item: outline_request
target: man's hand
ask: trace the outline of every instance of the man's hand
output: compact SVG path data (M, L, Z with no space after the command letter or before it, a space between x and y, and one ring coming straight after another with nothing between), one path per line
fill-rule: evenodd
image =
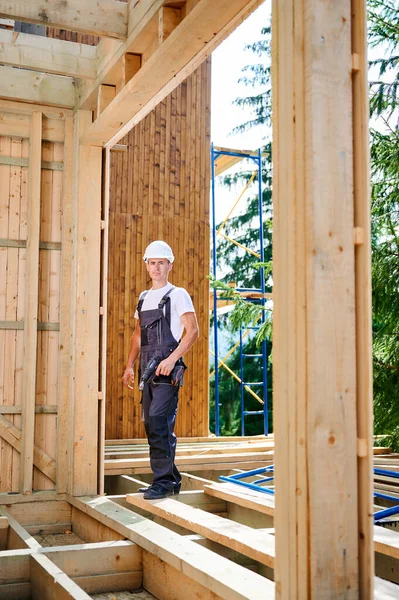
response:
M156 376L162 375L167 376L171 373L175 365L176 361L176 360L170 357L167 357L167 358L161 361L157 368L156 372Z
M134 371L132 367L130 367L125 369L122 379L123 384L126 388L130 389L134 389Z

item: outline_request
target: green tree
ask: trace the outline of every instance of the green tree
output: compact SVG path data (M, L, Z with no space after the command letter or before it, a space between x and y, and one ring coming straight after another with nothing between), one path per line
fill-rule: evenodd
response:
M399 74L399 3L387 0L368 0L369 20L369 41L372 57L370 64L371 167L372 269L373 295L372 299L373 321L373 365L375 434L390 434L392 446L399 450L399 241L399 104L398 100ZM265 84L264 93L239 99L236 103L254 107L254 118L240 126L238 131L261 124L270 124L271 111L270 102L270 28L264 28L262 40L250 47L261 59L261 64L247 67L243 80L250 86L259 81ZM236 297L237 307L229 319L245 321L251 318L251 305L245 305ZM247 268L246 263L236 261L232 271L236 273ZM269 168L266 178L269 189L271 189L271 173ZM270 216L268 224L272 222L270 203L266 205ZM268 324L264 329L264 335L270 336ZM270 239L270 253L266 257L271 259L271 243ZM235 227L239 230L239 219ZM270 144L267 148L270 153Z
M371 155L372 265L373 297L373 368L375 433L384 434L391 434L391 442L395 449L399 449L399 129L398 125L399 43L399 3L379 0L369 0L369 40L373 55L379 55L370 61Z
M266 291L271 292L271 276L269 267L272 257L272 239L271 164L271 145L265 124L270 124L270 66L265 63L264 56L270 56L270 26L262 29L260 41L246 47L253 57L259 57L259 63L246 67L241 80L248 86L257 87L262 85L262 92L237 99L236 104L240 106L251 107L253 115L251 119L236 128L237 133L255 126L263 125L265 132L265 142L261 152L264 156L262 168L262 190L263 244L266 273ZM219 279L225 284L234 282L237 287L252 288L260 288L260 272L257 265L259 261L251 254L237 247L227 240L218 236L217 253L218 271ZM223 233L254 252L259 253L260 243L258 194L249 197L242 212L237 216L230 218L223 229ZM220 422L222 435L235 435L241 432L240 384L221 366L219 372ZM231 347L237 340L240 327L251 324L255 321L261 311L259 306L241 300L240 304L243 315L237 307L232 320L228 313L219 317L219 329L221 337L229 340ZM247 160L248 169L224 178L224 184L232 189L236 187L241 189L251 178L255 163ZM262 370L259 358L255 359L244 359L243 369L244 381L259 381ZM259 415L245 417L245 434L252 435L263 433L263 418ZM272 382L271 361L268 360L268 370L267 374L268 388L269 423L272 428ZM260 353L254 336L249 335L242 351L247 354ZM238 348L227 360L228 365L236 374L241 373ZM245 390L245 410L256 411L261 409L259 402ZM215 416L215 389L211 379L210 404L211 408L210 417L211 428L213 427ZM260 398L263 394L262 387L254 387L253 390ZM268 359L270 359L271 343L269 339L266 345ZM232 289L225 287L226 295L230 295ZM257 184L257 175L253 183ZM222 225L218 222L217 229Z

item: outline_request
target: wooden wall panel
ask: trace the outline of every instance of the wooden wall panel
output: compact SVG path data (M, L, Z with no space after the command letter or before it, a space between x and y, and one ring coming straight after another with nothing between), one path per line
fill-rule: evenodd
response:
M24 337L26 282L26 244L28 229L28 163L30 142L29 137L29 110L25 108L27 115L0 110L0 122L8 124L3 132L9 135L0 135L0 357L0 492L19 492L20 486L21 408L23 403ZM49 243L51 247L41 248L39 254L38 322L53 324L52 330L38 330L36 361L36 386L34 436L34 461L49 467L47 471L54 479L57 436L56 430L58 395L60 298L62 187L63 175L63 122L61 113L58 118L43 116L43 140L59 138L59 142L42 141L42 162L55 163L52 168L41 168L40 220L40 244ZM34 466L33 479L33 489L54 489L55 482Z
M209 272L209 234L210 124L209 113L210 91L210 60L206 62L150 113L122 142L127 145L127 152L112 152L110 194L109 234L108 313L106 439L145 437L144 428L141 419L140 395L137 388L134 393L122 387L121 378L129 351L130 339L135 325L134 314L138 294L149 286L142 257L146 245L156 239L163 239L172 246L176 259L170 280L173 284L186 288L194 300L200 328L200 339L187 356L188 369L185 384L181 391L176 433L181 436L199 436L208 434L208 360L209 288L206 276Z

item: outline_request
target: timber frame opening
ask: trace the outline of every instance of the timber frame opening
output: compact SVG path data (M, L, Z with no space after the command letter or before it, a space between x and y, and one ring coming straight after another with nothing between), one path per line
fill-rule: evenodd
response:
M351 598L397 597L397 585L374 580L372 471L371 309L366 30L365 0L273 0L273 16L274 306L274 370L276 478L275 548L272 533L258 530L249 544L243 522L226 538L219 515L207 523L182 501L168 499L151 520L138 511L154 512L133 493L117 501L101 496L106 386L105 375L108 221L111 149L208 58L216 46L261 4L263 0L90 0L84 1L0 0L0 76L0 159L0 170L9 187L1 186L7 219L1 257L8 273L19 273L2 295L2 348L15 358L15 396L8 396L0 420L5 489L15 494L1 494L0 530L2 543L0 597L12 598L23 585L26 598L88 598L89 593L122 576L108 541L116 538L124 579L150 590L158 598L183 597L190 585L202 598ZM32 541L28 530L53 532L58 524L88 531L82 539L100 547L53 550ZM95 44L13 32L13 19L101 38ZM223 545L274 570L274 582L216 554L214 544ZM92 561L93 551L104 556L107 567L99 573ZM194 274L196 283L209 269L204 259ZM186 535L165 528L165 520L186 529ZM4 375L7 395L14 386L14 378ZM209 503L202 490L191 503ZM207 164L197 164L193 173L206 172ZM19 197L18 211L8 200ZM105 251L101 268L101 242ZM161 572L169 582L161 585ZM53 279L57 264L60 278ZM188 522L196 527L187 533Z

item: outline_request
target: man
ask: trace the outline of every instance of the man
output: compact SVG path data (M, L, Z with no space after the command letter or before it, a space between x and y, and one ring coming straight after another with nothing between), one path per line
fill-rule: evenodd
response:
M176 437L174 431L178 402L178 393L185 367L182 357L193 345L198 338L198 326L194 308L190 297L185 289L175 287L168 282L168 275L172 269L174 258L171 248L164 241L153 241L145 250L144 259L152 284L151 290L141 292L135 316L138 320L131 340L131 344L125 371L122 380L125 386L132 389L134 381L134 364L140 353L140 367L144 424L150 449L150 463L153 474L153 482L149 488L139 490L144 492L144 498L150 500L158 499L179 493L181 484L181 476L175 464ZM143 382L143 376L152 359L156 359L156 371L147 382ZM182 339L183 330L185 334Z

